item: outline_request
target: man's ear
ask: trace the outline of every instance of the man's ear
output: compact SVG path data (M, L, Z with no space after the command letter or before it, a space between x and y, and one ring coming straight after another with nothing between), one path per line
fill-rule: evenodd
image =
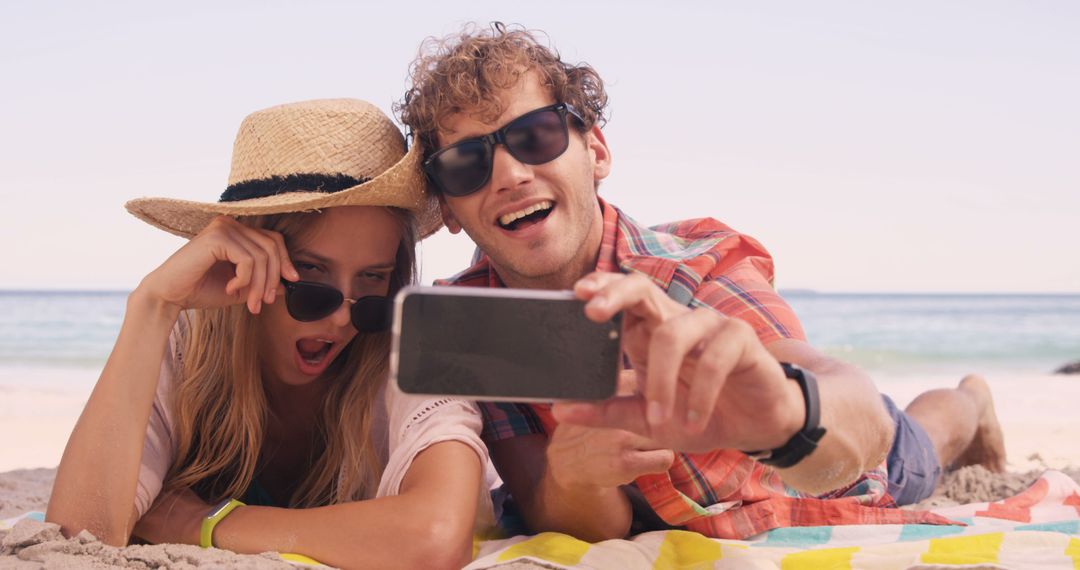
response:
M598 184L602 180L606 178L610 173L612 159L610 151L603 133L598 125L594 125L585 135L585 143L590 152L590 156L593 164L594 182Z
M437 196L438 198L441 216L445 225L451 234L457 234L462 231L462 227L452 212L444 196L440 192Z

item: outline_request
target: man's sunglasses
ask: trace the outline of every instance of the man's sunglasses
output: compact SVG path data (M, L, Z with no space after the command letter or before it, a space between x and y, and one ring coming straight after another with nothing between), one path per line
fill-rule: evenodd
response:
M569 135L567 121L568 114L584 125L584 121L576 109L565 103L559 103L529 112L516 118L501 128L489 134L463 140L438 150L423 162L423 168L428 177L441 192L449 196L460 197L474 193L489 181L493 168L494 149L496 144L503 144L514 158L524 164L537 165L552 161L565 152L569 144Z
M286 306L289 313L296 321L307 322L319 320L332 314L346 301L352 304L350 312L352 325L361 333L382 332L390 327L390 302L386 296L367 296L356 299L347 299L339 289L321 283L301 281L293 282L282 280L285 291Z

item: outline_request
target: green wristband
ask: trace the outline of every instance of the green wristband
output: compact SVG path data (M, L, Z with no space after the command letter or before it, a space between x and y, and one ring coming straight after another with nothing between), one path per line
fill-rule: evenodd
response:
M208 515L203 520L201 524L200 539L200 545L204 548L209 548L214 546L213 541L213 531L217 524L222 520L236 508L242 506L246 505L240 501L235 499L231 499L220 504Z

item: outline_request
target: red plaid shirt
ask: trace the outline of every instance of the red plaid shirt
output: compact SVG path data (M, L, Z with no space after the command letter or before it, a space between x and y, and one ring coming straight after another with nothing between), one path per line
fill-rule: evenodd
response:
M887 476L884 463L850 485L819 497L806 496L784 485L775 471L734 450L719 450L698 454L678 453L668 473L642 476L634 482L656 513L668 523L713 537L743 539L778 527L857 524L951 524L948 520L924 511L899 510L887 492ZM751 324L763 345L783 338L806 339L795 313L773 289L773 260L760 243L711 218L687 220L646 229L601 199L604 229L596 269L600 271L644 274L676 300L693 308L707 307ZM524 435L551 433L556 424L548 405L480 403L485 421L483 438L490 442ZM481 256L475 265L449 280L437 281L437 285L505 287L486 256Z

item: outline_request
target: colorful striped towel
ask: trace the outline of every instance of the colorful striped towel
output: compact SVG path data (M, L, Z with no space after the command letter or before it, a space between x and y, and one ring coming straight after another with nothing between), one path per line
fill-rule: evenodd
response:
M18 521L25 519L40 522L44 522L45 518L45 513L38 511L32 511L16 517L5 519L0 519L0 531L10 530Z
M968 526L908 525L862 525L784 528L771 531L747 541L710 539L696 533L681 531L648 532L628 540L613 540L591 544L555 532L480 543L478 557L465 569L482 570L513 562L529 561L542 568L695 568L724 568L787 569L810 568L887 570L913 568L990 567L1034 569L1049 568L1080 569L1080 485L1061 472L1048 471L1030 487L1015 497L992 503L979 503L933 510L939 514Z

